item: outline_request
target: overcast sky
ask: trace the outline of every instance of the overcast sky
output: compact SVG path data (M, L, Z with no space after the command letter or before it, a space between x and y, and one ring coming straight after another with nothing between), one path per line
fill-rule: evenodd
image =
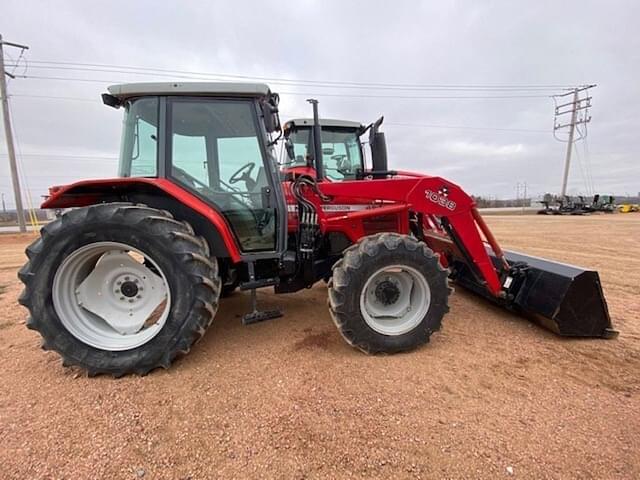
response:
M99 80L91 82L18 78L9 82L14 125L21 155L21 165L31 197L37 199L49 186L83 178L115 175L122 113L101 104L99 96L110 83L171 79L166 76L40 68L42 61L100 64L316 82L339 82L337 87L270 81L272 89L281 93L282 120L311 114L305 99L312 96L320 100L321 116L356 120L367 124L383 113L391 166L445 176L473 194L506 198L515 197L516 183L526 182L531 195L559 191L566 145L553 139L553 93L563 93L561 86L595 83L587 145L577 144L570 177L570 193L590 193L589 171L597 193L636 194L640 189L640 140L637 117L640 104L640 1L480 1L455 2L377 1L211 2L113 1L109 2L2 0L0 30L6 40L30 45L26 75ZM556 90L497 92L454 90L399 89L396 85L501 85L505 86L558 85ZM4 137L0 143L0 192L5 193L8 207L13 205ZM391 85L395 88L346 88L345 82ZM534 96L530 98L425 98L450 96ZM14 60L20 51L6 49ZM14 73L25 74L24 63Z

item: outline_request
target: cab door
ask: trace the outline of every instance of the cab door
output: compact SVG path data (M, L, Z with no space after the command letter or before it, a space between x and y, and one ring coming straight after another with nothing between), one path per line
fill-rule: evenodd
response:
M280 202L277 194L279 188L275 163L265 145L266 134L258 121L256 102L251 100L221 99L181 97L169 97L167 104L167 150L169 162L167 176L204 199L220 212L227 220L235 234L238 243L245 257L271 257L284 250L282 231L286 231L286 225L278 225L287 219L279 214L277 206Z

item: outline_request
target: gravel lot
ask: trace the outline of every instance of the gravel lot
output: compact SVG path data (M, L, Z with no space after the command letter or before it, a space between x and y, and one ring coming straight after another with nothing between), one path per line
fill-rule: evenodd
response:
M34 235L0 235L0 478L136 479L269 478L640 478L640 214L579 217L493 216L486 219L503 246L540 256L596 268L600 272L613 321L621 333L617 340L564 340L460 290L450 298L451 311L430 344L410 354L368 357L348 347L334 328L327 310L324 284L294 295L274 296L268 290L259 293L263 306L283 306L286 317L244 328L238 317L248 309L248 294L237 294L224 302L210 331L189 355L167 371L157 371L147 377L87 378L77 370L63 368L56 353L41 351L39 336L24 327L26 311L16 303L21 287L15 274L24 261L23 250Z

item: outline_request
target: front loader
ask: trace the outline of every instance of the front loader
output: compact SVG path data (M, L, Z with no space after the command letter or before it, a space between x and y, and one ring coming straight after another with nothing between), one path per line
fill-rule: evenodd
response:
M84 181L52 188L42 208L71 208L67 213L43 227L40 237L27 248L28 261L18 274L26 286L19 301L31 311L26 325L42 334L43 348L58 351L65 365L81 366L91 374L145 374L187 353L214 320L222 288L251 290L252 306L243 319L245 325L281 316L280 312L259 310L254 290L272 285L276 293L292 293L327 279L330 314L346 342L367 353L407 351L427 342L448 310L451 279L507 308L528 316L563 336L613 337L614 333L596 272L501 250L470 197L456 185L443 178L387 169L385 137L379 130L382 119L368 126L319 120L315 100L313 120L279 126L278 97L264 84L199 83L145 83L112 86L103 97L104 104L125 110L119 178ZM278 169L274 146L282 134L291 164ZM365 165L361 138L368 131L372 165Z

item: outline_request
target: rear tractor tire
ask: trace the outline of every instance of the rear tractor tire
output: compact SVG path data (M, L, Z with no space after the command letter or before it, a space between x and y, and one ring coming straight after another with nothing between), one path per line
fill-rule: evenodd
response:
M212 321L217 309L220 292L220 284L216 259L209 257L208 245L203 238L197 237L189 224L175 220L169 212L127 203L106 203L72 210L43 227L40 237L26 249L28 261L17 275L26 287L18 301L30 310L27 327L41 333L43 349L56 351L61 355L65 366L77 366L87 370L89 375L104 373L118 377L130 373L144 375L158 367L168 368L174 359L189 352L194 343L201 338Z
M329 283L329 304L331 316L339 331L348 343L366 353L395 353L414 349L428 342L431 334L440 329L443 316L448 312L448 296L451 290L448 285L448 271L441 266L438 255L428 248L426 244L410 236L393 233L383 233L365 237L344 251L344 257L334 265L332 278Z

